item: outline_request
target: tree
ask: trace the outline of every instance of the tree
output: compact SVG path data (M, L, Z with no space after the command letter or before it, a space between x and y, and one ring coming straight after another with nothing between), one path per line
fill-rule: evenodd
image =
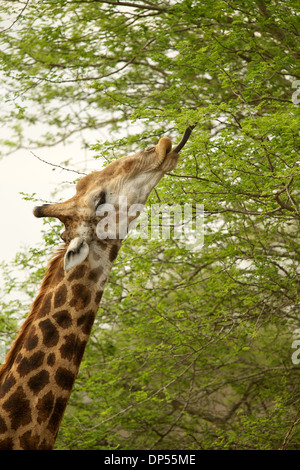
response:
M299 323L298 309L299 271L299 67L297 5L296 1L246 0L242 2L220 1L66 1L14 2L15 20L3 30L1 60L6 92L12 103L8 111L2 110L2 121L12 123L11 137L2 141L9 149L53 145L87 129L97 131L105 126L111 133L110 141L92 143L96 156L108 158L153 143L163 134L177 138L187 125L198 124L176 170L161 182L149 203L205 205L205 241L201 250L190 250L185 244L175 240L126 240L114 268L58 440L58 448L155 449L258 449L299 448L299 368L292 360L292 346ZM45 124L46 133L37 139L28 136L37 122ZM1 1L3 16L12 5ZM17 261L29 263L31 253Z

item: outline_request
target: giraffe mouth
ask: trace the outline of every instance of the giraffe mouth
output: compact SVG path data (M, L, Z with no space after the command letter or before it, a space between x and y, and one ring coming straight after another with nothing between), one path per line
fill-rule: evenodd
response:
M157 167L161 167L160 166L164 161L170 153L172 149L172 144L171 140L167 137L162 137L159 141L155 148L155 150L157 155L157 159L156 164L157 162Z

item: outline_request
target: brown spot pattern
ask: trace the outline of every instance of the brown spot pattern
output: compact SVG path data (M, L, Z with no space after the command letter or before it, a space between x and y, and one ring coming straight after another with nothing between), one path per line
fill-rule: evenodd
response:
M49 375L48 371L44 370L43 370L32 376L28 382L28 385L32 391L35 395L39 393L49 382Z
M31 430L30 430L26 432L19 438L21 447L24 450L36 450L38 447L39 441L39 437L35 434L34 436Z
M7 431L7 427L4 420L3 421L3 417L2 419L0 415L0 434L2 434Z
M7 392L11 390L11 388L15 385L16 381L13 375L10 372L3 382L0 387L0 398L3 398L6 394Z
M103 291L98 291L96 294L95 299L95 303L98 305L100 303L103 293Z
M110 261L112 262L116 259L119 249L120 248L116 245L113 245L110 250L109 257Z
M7 439L0 440L0 450L13 450L13 442L11 438L5 438Z
M73 269L68 278L68 281L70 281L82 279L88 267L82 264L77 267Z
M55 437L68 401L66 397L71 390L87 344L87 340L80 340L90 335L95 317L95 311L89 307L93 296L92 308L99 303L103 293L103 289L94 294L94 285L91 290L88 284L83 282L99 283L103 270L101 265L89 271L86 265L81 265L75 268L69 273L65 274L61 263L47 285L51 289L66 276L68 282L75 281L70 287L72 296L68 306L63 304L67 303L69 292L65 284L57 287L55 292L47 292L46 287L36 303L35 318L26 324L25 333L22 338L22 344L14 357L15 367L15 376L8 371L0 386L0 398L5 398L2 405L3 413L0 419L0 449L8 449L19 448L16 439L23 450L52 448L47 436L41 443L35 424L44 424ZM109 258L112 262L118 254L118 246L106 244L103 246L109 249L108 254ZM69 361L68 365L59 366L60 357L65 360ZM48 387L51 377L55 382L54 387ZM26 383L23 389L22 382L17 383L22 377ZM59 368L50 370L57 362ZM44 349L57 347L50 352ZM32 427L21 428L31 423ZM73 313L66 309L73 308ZM66 331L73 326L74 330ZM84 276L85 282L80 281ZM49 369L42 368L43 364ZM18 430L18 434L12 434ZM77 316L74 310L78 311ZM38 420L33 422L33 418Z
M17 364L22 360L23 356L21 353L19 353L16 358L16 361L15 361Z
M61 327L65 329L72 325L72 320L71 316L67 310L61 310L54 314L53 317L59 325Z
M64 412L65 408L67 404L67 400L63 398L60 397L56 399L56 400L53 411L52 413L47 427L52 434L55 434L57 431Z
M25 341L24 346L27 351L32 351L30 350L35 349L38 343L38 337L35 333L35 327L33 326L29 332L29 333Z
M61 357L70 361L71 361L76 347L77 337L72 333L64 337L65 341L61 347L60 348Z
M57 308L61 307L66 301L67 295L67 289L65 285L62 285L57 291L55 294L54 301L54 307Z
M48 347L52 347L57 345L59 339L59 335L57 329L50 319L46 319L48 320L40 321L39 326L42 332L44 345Z
M93 310L89 310L88 312L79 317L77 321L77 325L80 326L84 334L90 334L94 321L95 315Z
M38 414L38 421L39 423L44 422L48 419L52 412L54 403L54 396L51 390L48 393L38 400L37 406Z
M97 283L100 277L103 272L103 268L100 266L90 271L88 278L90 280L96 283Z
M38 313L38 317L41 318L47 316L50 312L51 307L52 293L48 294L46 294L41 306Z
M42 365L44 359L45 353L41 351L38 351L28 358L24 357L19 364L17 368L17 370L21 377L22 377L29 373L33 370L36 369Z
M54 353L50 353L47 358L47 363L49 366L53 366L55 362L56 358Z
M59 367L55 375L55 380L58 386L62 388L64 390L71 390L75 377L73 373L69 370L65 368L61 367Z
M30 423L32 418L31 414L30 403L29 399L26 396L22 387L20 385L13 394L4 402L3 407L8 414L11 422L11 428L16 431L19 427Z
M74 364L77 366L75 367L79 367L80 364L85 350L86 344L87 343L84 339L83 341L78 341L78 342L74 358Z
M70 306L75 308L77 311L84 308L90 303L91 297L90 291L83 285L78 283L73 286L72 287L72 299L70 302Z

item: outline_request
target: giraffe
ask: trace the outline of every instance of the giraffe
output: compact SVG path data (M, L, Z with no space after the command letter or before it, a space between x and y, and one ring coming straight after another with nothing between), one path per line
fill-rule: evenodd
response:
M122 240L118 231L114 238L107 238L103 232L99 233L98 226L104 216L100 209L109 204L115 208L117 220L121 217L119 201L120 196L127 198L128 208L135 204L145 204L150 193L165 173L176 167L180 146L172 150L172 141L167 137L162 137L156 146L150 147L133 155L122 157L112 162L101 171L95 171L79 180L76 186L76 193L70 200L55 204L46 204L34 208L34 216L39 217L56 217L63 223L65 229L61 236L64 244L57 248L49 264L38 294L33 303L30 311L8 353L4 363L0 369L0 450L48 450L53 449L60 424L74 384L108 276L121 246ZM125 215L128 224L138 216L128 210Z

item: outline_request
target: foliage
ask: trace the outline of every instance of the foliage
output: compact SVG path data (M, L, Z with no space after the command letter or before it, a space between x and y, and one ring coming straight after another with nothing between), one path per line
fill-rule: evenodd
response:
M8 8L15 10L16 22L3 31L0 59L11 108L1 110L1 121L12 124L11 136L1 143L11 149L44 144L53 145L85 129L110 128L110 140L92 145L97 157L110 158L153 143L163 134L176 138L188 125L198 122L176 170L162 180L148 203L205 204L205 241L201 250L190 250L177 240L126 240L113 269L57 441L60 449L299 449L299 367L291 362L293 340L299 324L299 107L294 84L299 77L297 1L245 0L241 2L194 0L170 1L32 1L28 4L1 2L2 15L6 17ZM15 260L18 265L25 264L35 279L42 275L31 262L35 255L33 251ZM47 127L37 142L29 136L37 121ZM10 316L10 304L4 306L0 325ZM52 237L55 231L48 229L47 238ZM30 290L25 282L21 291Z

